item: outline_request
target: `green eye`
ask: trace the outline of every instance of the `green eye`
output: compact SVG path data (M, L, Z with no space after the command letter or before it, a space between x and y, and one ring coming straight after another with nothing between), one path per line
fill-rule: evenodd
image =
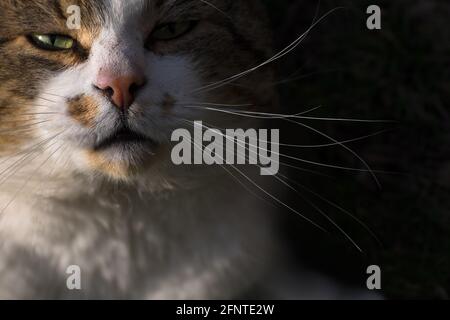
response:
M34 44L40 48L46 50L52 50L56 51L61 50L69 50L73 48L76 42L71 38L67 36L55 35L39 35L35 34L31 35L31 39Z
M152 38L156 40L172 40L180 37L184 35L193 29L197 22L193 21L186 21L188 22L183 22L169 23L158 26L152 34Z

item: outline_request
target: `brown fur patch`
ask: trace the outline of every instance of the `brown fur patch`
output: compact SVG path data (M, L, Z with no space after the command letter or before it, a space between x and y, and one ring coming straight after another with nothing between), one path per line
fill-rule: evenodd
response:
M29 109L29 102L15 98L10 98L8 104L0 101L0 155L13 153L19 151L22 145L27 142L30 138L34 129L39 121L32 116ZM0 89L0 95L4 91Z
M128 165L124 162L115 162L107 159L100 153L90 150L85 152L89 166L91 166L94 170L102 172L111 177L115 179L125 179L131 175L134 171L132 167Z
M77 0L59 0L62 13L65 19L69 18L69 14L67 14L67 7L74 5L78 5L81 9L81 18L82 28L79 30L71 30L70 32L72 37L77 40L82 47L86 49L91 48L93 43L100 33L102 26L104 23L104 10L103 5L101 1Z
M68 113L71 117L82 125L91 128L95 126L95 120L99 112L99 108L98 104L95 99L89 96L85 95L81 95L71 99L67 100L68 108Z

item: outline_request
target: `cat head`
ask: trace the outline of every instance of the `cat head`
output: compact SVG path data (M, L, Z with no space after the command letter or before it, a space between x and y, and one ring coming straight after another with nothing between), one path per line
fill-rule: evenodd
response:
M30 0L1 0L0 5L0 157L6 159L27 155L26 164L33 164L36 171L52 168L52 174L72 174L111 178L117 180L129 181L144 176L149 179L170 169L170 137L174 129L193 127L190 121L201 120L218 127L245 127L244 119L213 111L205 106L224 108L228 105L246 105L259 110L272 104L273 96L270 85L271 71L265 67L233 81L220 82L249 69L270 58L270 34L266 27L263 10L258 1L210 0Z

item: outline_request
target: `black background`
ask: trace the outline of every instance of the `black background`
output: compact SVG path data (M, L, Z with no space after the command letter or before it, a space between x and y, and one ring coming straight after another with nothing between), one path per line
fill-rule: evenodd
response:
M282 113L293 114L321 105L311 116L341 118L394 120L392 123L361 123L302 120L307 124L339 140L349 139L387 129L385 133L348 145L375 169L389 172L376 174L381 184L380 189L369 173L322 168L284 159L287 163L318 171L332 177L322 176L285 168L290 177L351 212L374 232L381 244L356 221L322 200L301 189L302 196L293 192L284 199L309 217L327 227L329 234L323 233L292 213L280 210L285 222L282 230L293 255L301 262L347 283L360 286L365 284L367 265L379 264L383 273L383 293L386 298L407 298L448 299L450 295L450 160L449 102L450 82L450 5L448 1L428 0L364 1L336 0L320 1L315 0L267 1L275 32L275 43L278 50L287 46L310 26L317 12L319 17L335 8L343 6L315 27L304 42L294 51L276 63ZM361 162L347 150L337 147L303 149L283 148L282 153L313 161L342 166L365 169ZM306 144L321 144L329 142L321 136L282 121L270 121L270 126L281 129L283 143ZM372 4L380 5L382 12L382 29L373 31L366 29L367 7ZM334 227L301 197L306 196L347 232L362 249L362 254Z

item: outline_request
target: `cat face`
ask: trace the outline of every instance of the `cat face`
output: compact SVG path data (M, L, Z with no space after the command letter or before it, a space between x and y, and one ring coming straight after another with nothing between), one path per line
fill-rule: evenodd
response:
M208 104L223 105L244 104L260 110L272 103L273 96L270 89L271 73L269 69L262 69L231 83L218 86L208 86L253 67L270 57L270 35L265 27L262 10L257 1L212 0L208 1L192 0L2 0L0 4L0 156L6 158L32 151L38 154L28 162L38 165L43 158L51 162L52 171L91 175L127 180L144 175L151 170L161 172L170 165L170 136L175 128L192 128L189 121L200 120L218 127L246 127L242 119L200 108ZM69 29L67 23L73 13L68 8L75 5L80 9L80 29Z

